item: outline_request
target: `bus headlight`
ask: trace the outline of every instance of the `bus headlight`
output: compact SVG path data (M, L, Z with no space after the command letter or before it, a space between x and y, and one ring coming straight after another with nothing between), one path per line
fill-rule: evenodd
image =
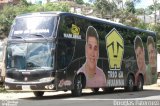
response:
M51 85L47 85L46 84L45 89L51 90L55 87L54 86L52 83Z
M14 82L15 80L11 78L5 78L5 82Z
M47 78L43 78L38 81L42 82L49 82L54 80L54 77L45 77Z

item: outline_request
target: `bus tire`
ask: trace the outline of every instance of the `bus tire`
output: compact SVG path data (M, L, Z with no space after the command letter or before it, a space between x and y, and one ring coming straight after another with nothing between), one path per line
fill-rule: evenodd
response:
M36 97L42 97L44 94L44 92L42 91L35 91L33 92Z
M92 92L94 93L98 93L99 89L100 88L91 88Z
M138 91L142 91L143 89L144 81L141 75L139 75L136 88L135 90Z
M74 82L74 87L72 91L71 89L72 95L77 97L82 95L82 82L81 75L77 75L79 76L76 76Z
M131 92L134 90L134 79L132 75L129 75L127 79L127 84L125 88L126 91Z

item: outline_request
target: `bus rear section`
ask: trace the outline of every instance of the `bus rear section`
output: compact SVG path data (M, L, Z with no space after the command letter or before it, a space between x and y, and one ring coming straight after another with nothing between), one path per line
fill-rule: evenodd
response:
M62 71L66 74L65 79L71 81L74 87L72 87L72 93L80 97L82 89L88 88L93 90L93 92L98 92L99 88L102 88L104 92L110 92L114 91L114 88L118 87L122 87L126 89L126 91L132 91L136 90L139 91L143 90L143 85L147 84L147 85L151 84L156 83L157 74L156 69L156 34L153 32L127 26L117 23L101 19L82 16L69 13L67 13L61 16L61 20L59 25L60 29L58 34L59 38L58 37L60 47L62 44L61 52L57 54L63 54L65 58L61 61L58 61L57 65L61 65L64 63L68 63L64 67L60 66L61 71ZM74 53L68 53L73 55L71 62L66 61L69 56L67 54L67 48L71 48ZM65 77L60 78L63 82ZM92 35L91 37L88 35Z

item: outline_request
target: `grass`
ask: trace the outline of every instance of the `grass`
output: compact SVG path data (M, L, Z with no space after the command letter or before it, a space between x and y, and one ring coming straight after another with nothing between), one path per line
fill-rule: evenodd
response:
M7 93L7 91L4 86L1 85L0 88L0 93Z

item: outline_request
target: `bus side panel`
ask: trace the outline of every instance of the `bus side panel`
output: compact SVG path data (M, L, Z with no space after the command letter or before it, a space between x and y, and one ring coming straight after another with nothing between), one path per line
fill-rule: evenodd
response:
M65 68L66 74L65 73L66 80L68 80L72 83L69 85L74 85L74 78L79 72L79 68L84 69L83 64L85 64L86 60L86 53L85 49L86 39L85 40L88 26L89 27L93 27L97 31L99 39L99 55L97 63L97 67L104 72L106 79L106 85L102 86L98 86L101 87L122 87L127 86L127 79L129 75L132 75L136 86L137 79L140 73L146 82L146 75L145 77L146 70L145 68L145 72L141 72L143 71L142 69L138 69L137 57L135 47L135 40L138 35L141 40L144 47L144 54L145 52L144 63L148 64L147 41L148 37L147 32L145 33L142 31L125 27L123 27L119 25L103 23L100 23L97 21L75 17L73 17L67 19L66 23L68 22L67 26L70 32L67 32L67 29L62 35L62 39L74 41L75 39L75 45L74 49L75 49L72 60L67 64ZM72 30L72 29L77 29L81 33L77 32ZM67 48L63 45L63 49ZM64 42L64 40L62 41L58 41L60 42ZM95 85L96 86L89 87L99 87ZM73 19L69 21L68 19Z
M60 90L61 89L69 89L72 84L72 79L69 77L73 76L72 77L74 76L74 71L75 69L73 68L78 67L79 67L78 64L79 66L79 61L77 60L74 62L73 61L74 56L75 52L75 47L76 43L75 39L66 39L62 37L61 36L58 40L57 51L56 56L57 54L56 62L57 60L57 65L56 80L56 88ZM74 64L72 63L76 63Z

